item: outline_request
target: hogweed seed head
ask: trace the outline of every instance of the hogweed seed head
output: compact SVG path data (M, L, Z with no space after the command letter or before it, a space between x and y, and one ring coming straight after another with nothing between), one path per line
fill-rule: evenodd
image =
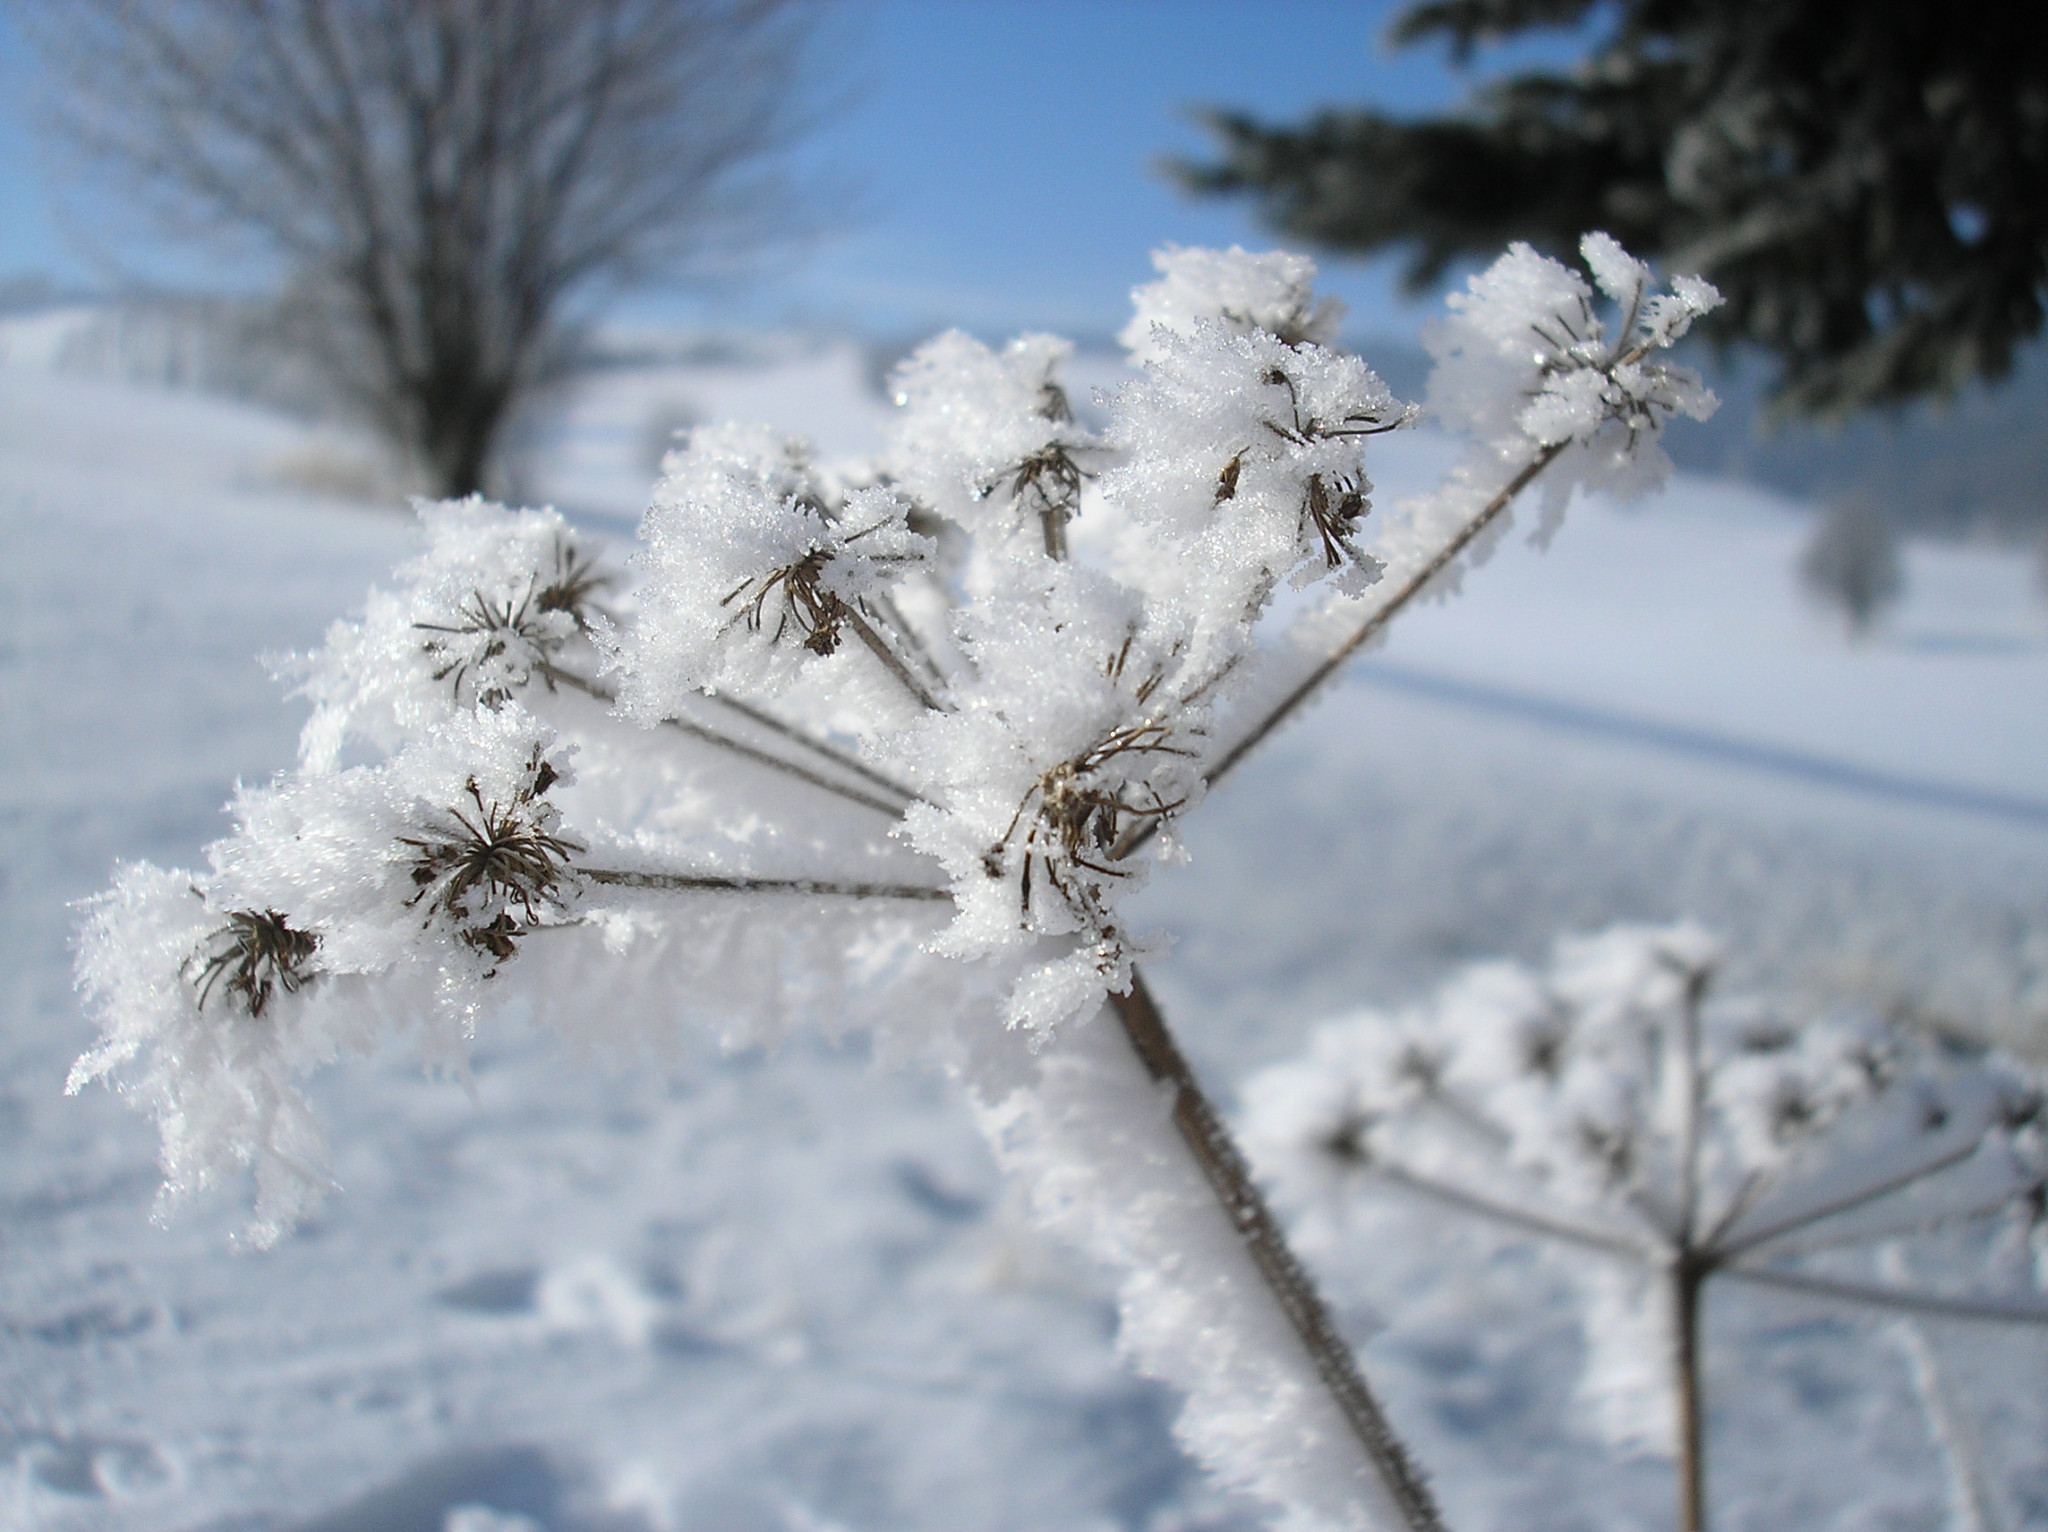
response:
M493 595L474 587L447 620L417 620L413 629L429 635L423 642L436 681L449 681L459 702L466 682L470 684L476 705L495 710L539 675L553 689L556 662L574 636L592 633L592 618L605 615L593 598L615 580L570 537L555 536L545 567L530 570L517 594Z
M517 942L562 904L569 861L584 847L554 833L558 812L542 798L560 776L552 764L536 752L529 766L527 782L506 802L485 799L474 777L464 787L471 804L445 809L441 823L421 835L400 837L399 844L411 850L409 874L416 890L407 905L427 904L430 922L436 915L451 921L463 943L501 963L516 955Z
M771 639L779 643L793 622L802 647L814 654L827 657L837 651L847 610L840 598L825 587L824 576L833 554L826 548L813 546L803 557L756 580L745 582L727 595L721 605L741 604L735 621L744 619L750 631L762 632L769 603L780 595L780 608Z
M198 1006L203 1010L216 986L224 983L227 995L240 1000L250 1016L260 1018L276 992L297 993L316 976L309 965L321 942L318 933L292 927L286 917L273 909L231 911L226 925L211 934L193 962L204 956L195 978Z
M1194 752L1176 743L1169 725L1153 720L1119 729L1085 752L1045 770L1026 795L1003 837L984 854L984 867L991 878L1003 876L1013 846L1020 847L1020 906L1028 925L1035 882L1043 881L1089 928L1107 932L1108 908L1099 891L1101 880L1127 878L1131 871L1117 864L1116 847L1133 823L1167 818L1184 805L1185 798L1166 799L1150 784L1108 769L1131 758L1168 756L1192 759Z
M580 632L590 633L592 616L606 615L595 599L598 594L616 584L616 576L605 570L593 555L586 554L573 539L558 536L553 545L553 567L548 579L533 595L534 610L542 614L559 612L569 616Z

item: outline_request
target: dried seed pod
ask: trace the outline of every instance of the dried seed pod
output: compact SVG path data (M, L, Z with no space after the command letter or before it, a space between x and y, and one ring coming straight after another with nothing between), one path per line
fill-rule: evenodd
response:
M231 911L226 925L210 935L194 962L205 955L195 978L199 1006L203 1009L216 986L224 984L228 996L239 999L252 1017L261 1017L276 992L296 993L316 976L309 965L321 942L318 933L291 927L286 917L273 909Z
M474 777L464 785L471 806L449 808L442 823L422 835L400 837L399 844L412 850L409 873L417 890L407 905L427 905L430 921L437 916L452 922L462 942L502 963L516 954L516 941L541 924L549 912L562 904L569 861L583 847L552 832L558 812L541 798L560 775L537 751L528 768L528 780L508 803L485 799Z

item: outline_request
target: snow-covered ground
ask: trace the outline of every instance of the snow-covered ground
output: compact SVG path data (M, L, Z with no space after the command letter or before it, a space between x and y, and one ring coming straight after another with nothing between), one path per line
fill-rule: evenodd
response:
M151 1226L153 1131L102 1092L62 1098L63 1072L88 1039L68 987L68 902L101 887L116 857L190 864L231 785L288 763L298 722L254 657L309 644L406 550L402 513L307 493L308 465L349 461L347 442L241 406L49 373L24 341L0 370L0 701L9 756L0 848L0 1526L438 1530L465 1504L559 1529L1183 1528L1248 1524L1248 1511L1209 1492L1169 1438L1173 1399L1120 1368L1102 1276L1028 1229L944 1082L872 1064L859 1043L798 1038L773 1056L686 1045L674 1066L569 1057L508 1021L485 1034L467 1091L393 1054L339 1068L315 1083L345 1189L309 1228L264 1255L228 1247L244 1209L225 1195ZM1913 548L1907 601L1877 638L1853 646L1799 600L1790 571L1806 525L1795 509L1731 485L1685 480L1645 508L1579 507L1547 556L1511 540L1456 601L1418 613L1188 823L1193 864L1154 882L1146 912L1180 941L1154 972L1161 998L1222 1095L1331 1011L1409 996L1473 955L1536 955L1559 930L1694 913L1733 938L1738 978L1909 1004L2041 1049L2048 1019L2048 619L2021 560L1986 551ZM1382 1270L1326 1272L1366 1350L1460 1529L1663 1525L1665 1466L1617 1460L1570 1405L1566 1300L1541 1259L1397 1212L1384 1229ZM1905 1360L1878 1332L1785 1298L1717 1310L1725 1359L1713 1423L1723 1527L1941 1526L1947 1492L1909 1396ZM888 416L858 347L790 342L745 355L605 374L533 442L533 487L623 544L663 424L738 415L811 431L830 452L870 446ZM2005 1332L1938 1336L1958 1370L2004 1517L2048 1524L2041 1338ZM1374 472L1387 496L1427 483L1445 447L1422 435L1385 443Z

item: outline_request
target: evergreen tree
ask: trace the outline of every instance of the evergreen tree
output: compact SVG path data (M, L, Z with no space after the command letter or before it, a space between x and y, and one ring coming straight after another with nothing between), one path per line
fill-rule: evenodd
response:
M1406 246L1410 285L1433 284L1450 265L1522 238L1547 251L1569 250L1584 228L1605 228L1630 246L1707 275L1729 299L1712 332L1776 355L1780 403L1799 412L1832 416L2005 376L2016 346L2039 332L2048 280L2048 8L1926 5L1909 0L1436 0L1404 9L1391 30L1399 45L1444 38L1461 63L1482 43L1543 28L1591 28L1589 50L1567 73L1533 71L1498 79L1451 114L1408 121L1369 109L1323 110L1297 126L1274 126L1228 110L1208 117L1222 144L1215 163L1175 165L1175 175L1199 192L1253 195L1275 227L1334 249L1361 252Z

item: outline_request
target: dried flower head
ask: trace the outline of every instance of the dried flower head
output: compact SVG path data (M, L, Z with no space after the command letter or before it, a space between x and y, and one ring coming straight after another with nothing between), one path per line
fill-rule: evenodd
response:
M427 904L430 920L437 914L453 922L463 942L500 963L515 956L517 940L541 924L548 913L561 905L568 862L583 847L552 833L559 814L542 797L559 778L556 769L536 751L528 767L528 781L506 802L486 801L474 777L464 785L471 806L446 809L444 822L421 836L400 837L399 844L411 849L410 876L417 889L408 905Z
M532 584L521 597L495 602L479 591L473 591L452 623L414 623L416 629L445 637L428 637L423 646L436 663L432 679L449 681L459 698L465 683L493 661L512 655L514 666L494 668L501 674L475 687L478 704L493 708L502 704L538 670L545 676L547 663L562 643L536 606Z
M591 615L601 612L592 598L613 581L571 538L556 535L549 556L549 568L530 571L516 594L493 594L480 587L471 589L448 621L415 621L413 628L429 635L422 645L435 666L432 679L449 681L459 699L468 683L478 705L495 710L538 675L553 689L556 659L576 634L589 632Z
M779 596L779 609L771 639L779 643L793 623L802 647L822 657L836 652L847 613L846 604L823 584L832 551L814 545L803 557L756 580L746 581L727 595L721 605L741 604L737 620L743 617L750 631L763 631L767 607Z
M1131 870L1119 865L1115 852L1122 834L1135 822L1164 819L1182 807L1184 799L1167 800L1149 783L1136 783L1125 769L1136 758L1166 756L1190 758L1194 752L1172 742L1172 730L1164 722L1148 721L1116 730L1095 746L1046 770L1024 797L1003 836L983 856L984 867L990 877L1002 877L1010 847L1022 846L1020 907L1028 919L1035 881L1042 880L1090 927L1104 925L1108 912L1096 889L1100 878L1128 878Z
M887 534L902 530L902 522L894 513L856 531L812 542L800 558L763 576L742 582L724 597L720 606L740 605L734 621L744 621L750 631L763 631L769 606L780 605L771 640L779 643L793 625L802 648L822 657L836 652L846 626L860 631L866 623L855 603L842 594L845 579L893 575L926 561L925 550L898 548ZM832 524L833 516L829 511L793 502L789 508ZM879 546L858 547L863 540L878 535ZM857 562L865 568L858 575L849 567Z
M585 553L572 538L557 536L553 546L553 566L549 579L534 593L533 604L537 613L563 613L570 617L580 632L589 633L591 615L606 615L594 597L616 583L616 577L603 569L594 556Z
M318 933L292 927L285 916L275 910L248 910L230 912L227 924L211 934L193 962L204 956L194 980L197 985L199 1006L203 1009L216 986L224 981L228 996L240 999L251 1017L260 1017L276 992L296 993L315 976L309 965L321 942Z
M1021 510L1040 519L1044 529L1048 554L1058 558L1066 555L1064 528L1079 512L1083 483L1091 475L1074 460L1075 445L1056 440L1024 458L1013 468L978 488L981 499L994 494L1007 478L1010 495Z

